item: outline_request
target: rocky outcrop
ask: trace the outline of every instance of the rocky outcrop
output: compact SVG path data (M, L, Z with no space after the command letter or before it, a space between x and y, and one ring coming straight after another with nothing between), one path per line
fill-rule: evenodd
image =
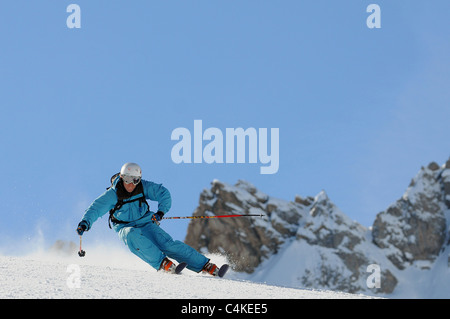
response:
M286 201L271 197L259 191L248 182L239 181L234 187L216 180L212 182L212 188L201 193L199 204L193 216L236 214L262 214L264 217L240 218L206 219L189 224L185 242L199 251L224 254L232 261L234 270L240 272L253 273L258 266L278 254L280 250L297 242L313 247L318 251L314 268L296 269L297 285L313 288L319 287L350 292L362 291L361 286L365 286L367 265L376 263L374 259L364 253L368 245L374 245L366 239L368 230L343 214L330 200L324 190L315 197L302 198L297 196L294 202ZM395 286L395 277L386 269L381 292L390 293ZM288 266L292 261L285 260Z
M448 222L450 207L450 160L441 167L435 163L421 169L401 198L377 216L372 229L367 229L355 221L351 220L334 205L323 190L314 197L297 197L292 201L281 200L263 193L247 181L239 181L233 186L216 180L212 182L211 188L202 191L195 215L258 214L264 217L207 219L193 221L189 224L185 242L200 251L227 255L235 271L250 274L265 281L269 278L276 278L286 285L353 292L368 292L389 294L394 291L399 281L397 277L399 272L410 266L419 264L422 269L428 269L449 243ZM367 282L371 265L377 265L381 272L380 283L375 290ZM289 266L294 260L298 262L293 266ZM276 274L270 273L271 267Z
M295 226L300 217L296 213L296 209L293 204L286 203L277 218L271 218L274 212L279 210L277 202L269 199L267 195L260 192L252 185L241 180L233 187L218 181L213 181L211 189L203 191L200 196L199 205L192 216L209 215L242 214L262 214L267 218L227 218L210 220L206 219L196 223L189 224L185 242L198 250L204 251L226 253L229 258L234 261L235 271L244 271L250 273L266 258L276 253L285 240L295 235Z
M385 211L378 214L373 225L373 242L379 247L383 249L388 257L397 268L404 269L417 260L433 262L440 252L447 236L447 221L444 213L450 206L447 202L446 186L450 175L448 169L441 169L434 161L425 168L423 167L413 180L402 198L392 205Z

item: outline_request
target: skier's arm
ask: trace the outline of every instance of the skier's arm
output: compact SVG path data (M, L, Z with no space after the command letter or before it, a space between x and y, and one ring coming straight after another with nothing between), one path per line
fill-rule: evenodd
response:
M117 196L114 190L111 188L104 193L96 199L93 202L86 210L82 220L86 222L88 231L91 228L93 223L100 217L104 215L112 209L117 201Z
M158 202L158 211L166 213L170 210L172 201L170 193L167 188L161 185L163 184L158 184L148 181L142 180L144 188L144 194L147 199Z

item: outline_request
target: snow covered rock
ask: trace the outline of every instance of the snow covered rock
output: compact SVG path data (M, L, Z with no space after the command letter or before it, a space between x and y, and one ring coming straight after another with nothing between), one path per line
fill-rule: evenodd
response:
M450 209L450 159L446 162L445 166L445 170L442 172L441 176L444 189L444 201L446 205L447 208Z
M233 263L235 271L254 275L255 280L300 287L328 289L357 293L366 291L367 266L375 263L375 258L365 253L368 246L374 246L367 238L367 229L356 222L351 220L332 203L324 191L313 197L302 198L297 196L294 202L277 199L260 192L248 182L240 181L234 186L214 180L210 190L204 190L201 195L199 205L193 215L254 214L263 214L264 218L230 218L207 220L189 223L185 242L200 251L225 254ZM384 270L381 293L390 293L395 287L396 279L388 270ZM277 259L277 266L264 266L265 263L270 263L272 259ZM314 251L313 256L308 253L311 247ZM276 280L269 280L275 275Z
M185 242L198 250L211 252L226 253L229 258L234 261L236 271L243 271L250 273L266 258L277 252L285 240L296 234L296 224L300 218L294 204L270 199L267 195L260 192L248 182L239 181L234 187L214 180L210 190L205 190L201 193L198 207L193 216L207 215L242 214L264 214L266 218L227 218L210 220L206 219L196 223L189 224ZM273 213L280 210L279 215ZM275 218L270 218L273 214Z
M439 254L446 238L447 221L444 212L449 208L447 194L450 182L450 169L444 167L440 168L435 162L429 164L426 168L422 167L420 171L411 183L402 197L385 211L378 214L373 225L373 240L376 245L384 250L388 257L397 268L404 269L417 260L433 262Z
M206 189L200 194L199 205L193 215L254 214L263 214L265 217L208 219L192 221L189 225L185 242L204 253L219 253L225 255L233 264L233 269L245 279L281 285L343 291L353 293L362 293L390 295L400 286L399 290L408 293L415 290L409 285L423 274L432 283L436 278L448 273L447 258L449 254L450 235L448 231L450 220L450 160L441 167L435 162L421 169L401 198L377 216L371 230L350 219L332 203L324 190L314 197L309 196L305 198L298 196L292 201L281 200L267 195L248 182L240 180L234 186L214 180L210 189ZM375 265L380 271L379 281L375 287L370 283L370 268ZM432 271L426 274L422 271Z

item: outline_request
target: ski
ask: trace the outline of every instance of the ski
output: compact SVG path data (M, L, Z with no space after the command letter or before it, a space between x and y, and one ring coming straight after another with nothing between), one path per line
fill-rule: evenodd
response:
M187 265L187 263L183 262L182 262L176 267L175 272L175 274L180 274L182 271Z
M229 265L227 264L225 264L221 266L218 273L218 276L221 278L225 275L229 268Z

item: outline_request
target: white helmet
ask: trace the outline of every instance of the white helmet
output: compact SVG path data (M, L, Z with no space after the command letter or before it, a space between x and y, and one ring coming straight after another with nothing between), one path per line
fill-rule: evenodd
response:
M131 182L136 185L140 182L142 175L142 171L139 165L135 163L125 163L122 167L120 173L121 178L127 183L131 183Z

